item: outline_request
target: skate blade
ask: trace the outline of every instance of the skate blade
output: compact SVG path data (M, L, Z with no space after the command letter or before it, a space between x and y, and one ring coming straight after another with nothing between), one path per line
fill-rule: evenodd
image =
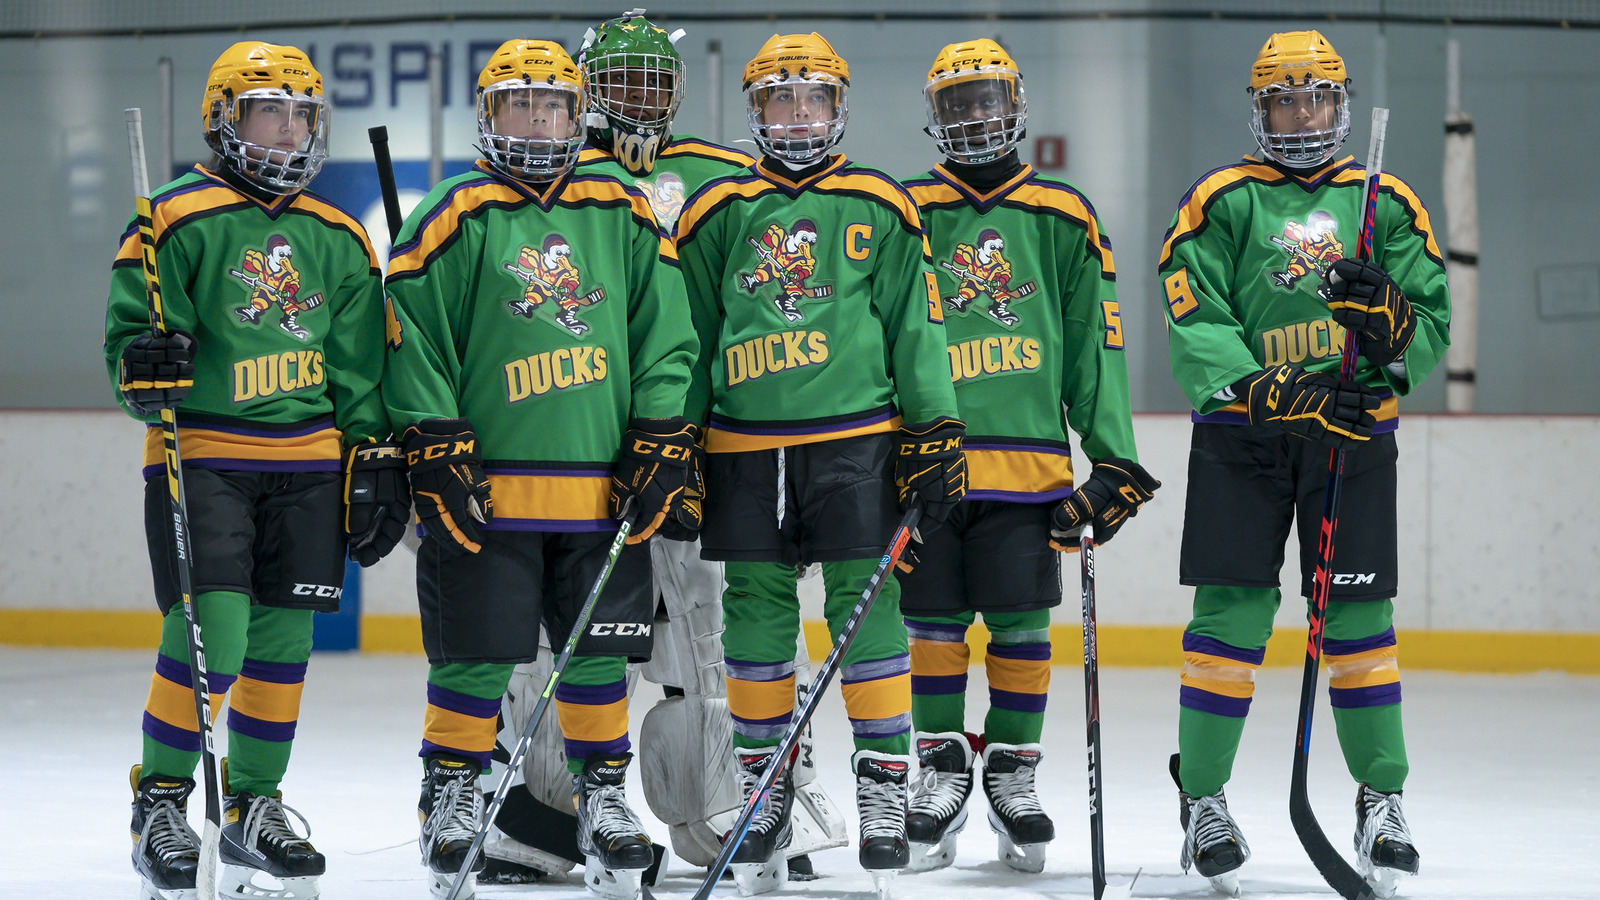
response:
M640 896L644 869L605 869L595 857L589 857L586 862L584 880L586 888L592 893L606 900L632 900Z
M279 878L261 870L222 863L218 880L218 897L233 900L316 900L320 896L319 877L315 875Z
M939 843L928 843L910 842L910 861L906 871L913 873L932 871L950 866L955 859L956 843L955 834L947 834Z
M1371 888L1375 896L1384 900L1394 897L1397 892L1400 881L1405 872L1390 868L1377 867L1367 872L1363 873L1366 881Z
M1210 876L1208 880L1214 892L1226 896L1237 898L1241 897L1238 874L1236 870L1214 876Z
M449 894L456 878L456 873L446 872L437 872L429 869L431 896L444 900ZM477 883L477 876L474 872L467 875L460 891L456 896L456 900L473 900Z
M1035 874L1042 872L1045 865L1048 843L1022 844L1013 843L1005 834L997 835L998 851L1001 861L1011 869L1024 873Z
M787 859L776 852L773 858L764 863L748 863L730 864L729 868L739 895L745 897L768 893L784 886L787 882L788 870Z
M146 879L141 878L141 887L140 900L198 900L198 890L192 887L186 888L161 889L156 887Z
M892 900L891 888L899 870L869 870L874 886L875 895L878 900Z

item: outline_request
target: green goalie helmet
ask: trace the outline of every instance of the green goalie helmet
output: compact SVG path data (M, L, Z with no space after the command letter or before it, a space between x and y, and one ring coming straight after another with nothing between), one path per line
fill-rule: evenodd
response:
M587 31L577 57L595 110L604 117L605 125L589 131L596 144L611 151L623 166L638 176L650 173L662 144L668 140L670 125L684 94L683 62L672 45L684 33L680 30L671 34L645 20L642 9L636 9Z

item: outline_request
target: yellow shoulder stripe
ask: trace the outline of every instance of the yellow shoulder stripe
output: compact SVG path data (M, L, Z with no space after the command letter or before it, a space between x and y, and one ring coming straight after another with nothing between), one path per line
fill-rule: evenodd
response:
M676 234L681 237L692 235L701 224L704 217L731 198L751 199L776 189L775 185L760 179L730 179L711 183L681 211L676 226Z
M1100 231L1097 218L1086 202L1076 192L1055 186L1030 182L1019 187L1010 195L1010 199L1038 208L1049 208L1059 210L1074 219L1084 223L1090 252L1100 258L1102 273L1114 276L1115 270L1112 250Z
M165 233L171 225L187 217L221 207L250 202L231 189L220 184L182 192L157 202L152 210L153 233L158 246L164 238ZM134 238L137 245L137 233Z
M929 204L938 203L961 202L964 198L954 188L943 182L933 182L905 186L919 209Z
M740 151L697 140L676 140L660 154L663 158L684 153L693 153L698 155L714 157L739 166L748 166L755 161L753 157Z
M613 201L626 199L635 215L655 225L656 220L647 199L638 190L630 190L621 182L609 177L599 177L589 176L571 181L563 192L559 202L580 202L584 200L591 200Z
M1422 234L1425 240L1426 252L1435 259L1442 261L1443 256L1437 244L1429 215L1425 206L1409 185L1396 176L1384 172L1379 175L1380 190L1387 188L1408 207L1413 217L1412 222L1414 228Z
M1283 182L1287 177L1271 167L1263 164L1240 164L1219 170L1204 178L1191 189L1178 211L1174 224L1162 247L1160 266L1165 266L1170 258L1173 246L1196 232L1204 225L1206 205L1214 196L1246 179L1253 179L1271 183Z
M307 195L303 191L295 200L293 205L313 213L322 219L346 227L358 237L369 259L371 267L382 271L382 265L368 236L360 222L346 212L319 198Z
M915 204L905 190L883 178L870 174L843 170L824 177L816 186L822 190L848 190L871 194L883 200L900 215L907 228L921 230L920 214Z
M445 208L433 213L418 238L407 252L391 260L388 272L390 278L419 272L426 266L429 256L456 233L463 216L488 202L516 203L527 201L526 196L501 183L490 181L456 190Z

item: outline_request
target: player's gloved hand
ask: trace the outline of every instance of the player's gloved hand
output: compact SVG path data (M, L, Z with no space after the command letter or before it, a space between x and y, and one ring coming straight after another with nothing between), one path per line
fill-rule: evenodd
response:
M703 521L702 510L705 494L706 453L700 441L702 434L699 427L691 423L687 427L695 442L691 451L685 487L673 508L658 528L657 533L665 539L681 541L696 541Z
M1360 335L1359 349L1364 356L1376 365L1385 366L1399 359L1405 352L1415 335L1416 321L1412 306L1406 296L1381 267L1369 261L1345 258L1333 263L1324 279L1329 297L1329 305L1334 321Z
M628 545L649 539L670 517L687 532L699 531L700 511L698 501L691 507L683 498L690 476L691 462L699 430L685 418L660 418L635 418L625 432L611 480L610 511L613 518L620 518L629 498L633 501L632 513L636 523L627 540Z
M401 445L396 442L366 441L352 447L347 457L345 487L346 513L345 523L350 559L368 568L390 552L403 536L411 516L411 498L406 473L407 464Z
M129 408L140 416L153 415L164 409L176 408L188 395L193 386L194 372L193 360L196 347L196 338L187 331L176 330L160 333L141 333L123 350L120 360L119 388Z
M1241 379L1232 389L1247 405L1250 425L1281 424L1292 433L1336 449L1348 449L1371 438L1379 399L1371 389L1352 381L1343 380L1330 373L1309 373L1297 367L1281 365Z
M1162 485L1139 464L1127 459L1111 457L1095 463L1089 478L1051 512L1051 546L1060 551L1077 550L1079 538L1085 525L1093 523L1095 545L1107 544L1127 520L1135 515Z
M901 511L906 510L913 494L919 496L923 505L923 517L931 528L943 523L967 491L967 468L962 446L966 424L956 419L942 417L930 423L902 426L895 438L894 481Z
M482 460L476 436L465 418L445 419L424 419L405 430L403 441L414 503L423 526L444 547L474 553L481 549L480 523L487 524L493 520L493 506L488 479L482 469Z

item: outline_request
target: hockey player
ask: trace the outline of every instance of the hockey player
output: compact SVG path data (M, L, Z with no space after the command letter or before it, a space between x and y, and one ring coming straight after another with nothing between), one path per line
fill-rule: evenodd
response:
M313 898L326 861L294 826L278 788L288 765L312 640L312 613L338 609L346 552L368 566L393 548L410 513L403 469L377 389L384 336L379 262L358 220L304 189L325 160L329 111L320 76L301 50L249 40L229 47L211 67L202 107L203 134L214 157L153 194L152 219L167 332L151 334L138 230L130 226L116 254L106 320L104 354L123 407L140 421L155 423L161 409L175 409L185 482L195 607L202 634L213 710L231 693L223 780L222 891L229 896ZM160 425L149 424L145 447L146 530L163 633L143 719L143 758L132 770L134 860L146 897L194 898L199 841L184 817L201 751L177 576Z
M1060 556L1052 544L1075 543L1077 529L1092 519L1098 541L1107 542L1160 485L1137 463L1111 245L1087 199L1069 184L1040 175L1017 159L1027 114L1023 80L1013 59L993 40L979 39L945 46L932 63L925 90L929 132L946 161L906 183L923 216L945 306L950 377L967 427L968 492L946 526L926 536L917 565L899 576L910 639L914 743L922 768L913 790L908 826L914 870L948 866L966 819L975 756L982 755L982 783L1003 862L1019 871L1040 872L1055 828L1037 798L1035 779L1050 672L1049 610L1062 602ZM991 700L981 738L965 732L964 706L969 658L966 634L980 612L990 635L986 663ZM1077 432L1094 469L1076 491L1066 425Z
M747 793L768 766L789 763L771 758L795 707L793 649L800 625L795 565L819 561L823 571L828 625L836 638L877 562L901 508L917 497L926 510L921 532L932 532L960 499L966 480L954 394L945 373L943 319L915 204L892 178L827 152L844 136L849 68L817 34L773 35L744 69L749 124L763 155L748 174L709 182L687 202L675 235L702 353L691 386L686 415L708 422L704 556L726 562L723 646L733 738ZM909 861L905 830L910 714L909 665L897 583L888 582L842 662L843 692L855 739L854 769L861 824L859 859L881 886ZM765 892L784 883L777 853L790 838L792 782L785 771L733 857L745 889ZM815 266L788 279L750 280L774 265L775 248L806 245Z
M629 753L625 663L651 655L650 558L642 543L670 520L681 534L698 529L699 509L682 501L694 436L680 413L696 346L671 245L662 238L643 194L609 176L571 173L583 142L588 102L581 72L558 43L510 39L494 52L478 80L479 148L486 158L472 171L439 184L407 220L393 249L387 284L394 316L385 401L403 435L413 492L427 534L418 551L418 586L430 672L423 744L422 849L437 892L446 891L459 870L482 814L477 775L489 766L498 715L514 666L537 656L541 621L559 647L604 563L620 516L636 523L554 699L578 813L578 840L589 888L607 898L632 898L652 857L648 836L623 795ZM528 309L520 260L534 248L556 255L576 308L548 303Z
M701 559L698 540L670 540L659 534L649 542L656 596L655 651L639 674L666 688L668 696L651 708L639 730L643 791L657 817L669 825L674 853L694 865L710 865L740 805L738 769L733 760L721 660L723 564ZM714 178L745 173L754 160L742 152L671 131L685 88L684 64L673 45L683 32L669 34L634 11L588 30L576 58L584 76L592 108L603 117L603 126L590 128L576 171L612 175L643 190L664 230L673 227L686 196ZM558 736L553 729L541 729L520 775L524 789L510 792L485 851L491 860L482 878L521 883L570 869L576 820L559 810L571 788ZM848 843L842 818L814 778L808 743L796 775L796 839L788 848L791 872L803 872L810 861L799 855ZM504 706L504 745L513 744L548 677L553 655L546 647L537 662L517 666ZM796 659L798 685L809 681L803 638Z
M1250 74L1251 126L1261 154L1204 175L1182 198L1160 258L1173 373L1195 408L1179 580L1195 587L1194 616L1185 633L1177 756L1173 760L1185 833L1182 861L1230 892L1249 851L1223 797L1280 596L1278 575L1290 521L1298 522L1302 595L1310 597L1331 446L1346 451L1325 643L1333 718L1348 769L1358 783L1355 840L1359 867L1383 896L1393 892L1396 873L1416 873L1419 859L1401 811L1401 794L1408 768L1402 733L1393 603L1396 589L1396 397L1417 388L1447 348L1449 307L1445 273L1427 211L1411 186L1383 172L1370 262L1355 258L1363 210L1363 167L1337 154L1349 134L1346 65L1319 32L1273 34L1261 49ZM1355 382L1337 377L1346 328L1358 332L1360 355ZM1285 247L1282 236L1296 232L1323 249L1310 253L1304 242Z

